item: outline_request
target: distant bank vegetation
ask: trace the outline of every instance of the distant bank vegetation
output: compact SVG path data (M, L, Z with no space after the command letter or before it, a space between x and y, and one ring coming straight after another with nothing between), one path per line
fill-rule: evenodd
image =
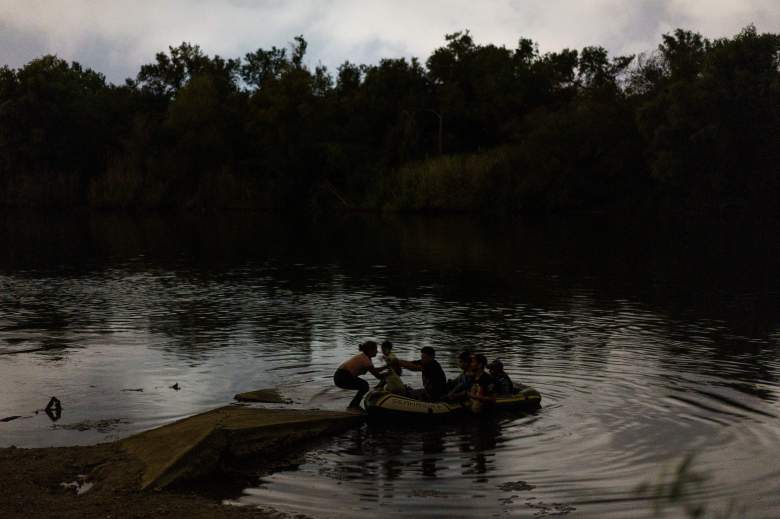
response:
M102 74L52 56L43 56L18 69L0 68L0 205L14 207L168 208L313 210L348 209L407 211L578 212L673 211L706 215L731 210L778 216L780 207L780 34L760 34L751 25L732 38L709 40L694 32L679 30L664 36L657 49L645 55L611 57L601 46L541 54L533 41L520 39L516 48L476 44L468 31L452 34L424 61L387 58L374 65L343 64L335 72L305 65L306 41L298 36L288 48L260 49L236 60L209 55L188 42L160 54L123 85L109 84Z

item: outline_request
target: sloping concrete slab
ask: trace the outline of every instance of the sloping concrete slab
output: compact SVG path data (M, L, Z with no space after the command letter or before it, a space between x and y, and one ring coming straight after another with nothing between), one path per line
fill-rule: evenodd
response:
M341 412L312 410L261 409L242 406L228 406L187 418L171 424L135 435L119 442L120 446L132 456L141 461L144 467L140 484L141 489L161 489L176 482L208 474L215 469L226 456L271 455L290 449L297 443L327 434L333 434L358 425L364 420L362 416Z

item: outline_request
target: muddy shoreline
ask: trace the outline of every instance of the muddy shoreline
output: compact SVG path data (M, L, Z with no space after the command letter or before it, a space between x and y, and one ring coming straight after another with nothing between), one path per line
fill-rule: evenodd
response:
M223 505L214 500L184 489L157 491L138 491L143 466L140 462L131 458L117 444L100 444L86 447L38 448L34 449L0 448L0 517L7 518L150 518L157 517L220 518L267 518L280 516L258 509ZM88 491L78 496L75 488L67 488L62 484L78 481L84 477L94 485Z
M238 474L245 481L248 473L234 470L233 466L252 463L250 473L266 473L291 456L296 456L337 433L362 423L362 418L344 413L313 410L286 410L249 407L245 404L220 408L194 416L114 442L87 446L37 448L0 447L0 518L144 518L159 517L218 518L279 518L287 516L271 510L222 504L221 496ZM233 486L232 491L238 491L246 486Z

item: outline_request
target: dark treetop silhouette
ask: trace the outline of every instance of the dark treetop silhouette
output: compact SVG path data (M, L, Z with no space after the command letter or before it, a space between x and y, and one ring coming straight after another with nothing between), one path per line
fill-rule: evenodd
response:
M298 36L289 48L259 49L238 60L206 55L198 46L186 43L158 55L123 85L108 84L104 75L50 55L39 58L18 69L0 68L0 205L26 207L333 209L623 212L628 209L719 213L730 208L777 216L780 187L780 35L758 33L751 25L734 37L711 40L682 29L666 35L656 50L646 55L610 57L604 48L594 47L541 54L534 42L522 38L515 49L475 43L468 31L453 34L425 60L385 59L374 65L342 64L333 75L322 66L312 69L305 64L306 40Z

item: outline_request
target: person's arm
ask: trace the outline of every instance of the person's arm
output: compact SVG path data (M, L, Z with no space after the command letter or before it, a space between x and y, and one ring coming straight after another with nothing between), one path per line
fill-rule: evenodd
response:
M448 394L451 397L456 396L461 396L467 392L465 376L462 372L452 381L453 385Z
M400 359L397 361L402 368L410 369L408 370L413 371L421 371L422 369L422 365L416 362L412 362L401 360Z
M381 380L385 379L381 372L387 368L376 368L372 365L373 366L368 367L368 371L376 378L380 380Z
M461 401L469 398L470 396L463 385L459 385L454 388L450 392L446 394L446 400L453 401Z

